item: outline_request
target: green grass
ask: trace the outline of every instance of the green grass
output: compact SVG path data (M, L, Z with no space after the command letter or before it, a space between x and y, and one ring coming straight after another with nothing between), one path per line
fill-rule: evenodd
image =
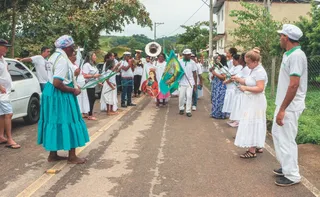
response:
M304 144L308 143L320 145L320 110L319 112L320 106L320 89L313 87L309 87L309 90L307 94L306 101L306 108L303 113L299 119L298 135L296 140L298 144ZM267 86L266 90L267 106L267 126L269 131L271 131L274 113L276 107L275 104L275 97L271 97L271 88ZM210 91L210 83L208 79L208 73L203 73L204 84Z

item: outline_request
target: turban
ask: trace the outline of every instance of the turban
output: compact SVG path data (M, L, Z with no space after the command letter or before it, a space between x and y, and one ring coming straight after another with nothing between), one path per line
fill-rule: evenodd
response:
M65 35L62 36L55 41L55 47L58 48L65 48L73 45L74 43L74 42L71 36Z

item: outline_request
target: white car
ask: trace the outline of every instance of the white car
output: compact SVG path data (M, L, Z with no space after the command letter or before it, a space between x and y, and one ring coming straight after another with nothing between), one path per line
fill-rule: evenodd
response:
M8 64L8 70L11 76L13 82L12 91L10 94L10 98L13 109L13 119L19 118L23 117L24 121L28 124L32 124L36 123L39 119L40 115L40 103L41 91L39 82L35 74L32 73L23 63L13 59L5 58L5 59Z

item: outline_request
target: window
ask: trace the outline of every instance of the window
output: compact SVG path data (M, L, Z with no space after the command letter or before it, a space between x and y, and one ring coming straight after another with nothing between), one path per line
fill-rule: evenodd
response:
M8 66L8 70L11 76L12 80L12 81L16 81L21 80L33 78L32 74L26 69L26 67L19 63L14 61L11 61L7 60Z
M220 23L220 14L218 13L217 18L218 26Z

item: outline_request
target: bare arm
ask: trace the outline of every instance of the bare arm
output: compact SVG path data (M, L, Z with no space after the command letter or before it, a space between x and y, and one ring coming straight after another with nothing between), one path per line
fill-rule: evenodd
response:
M32 62L32 59L29 57L26 58L18 59L19 61L24 62Z
M245 79L234 76L232 76L231 79L233 81L240 83L241 85L245 85Z
M54 87L64 92L74 93L72 94L77 95L81 93L82 92L78 89L72 88L65 85L62 80L58 79L55 78L53 81L53 83Z

